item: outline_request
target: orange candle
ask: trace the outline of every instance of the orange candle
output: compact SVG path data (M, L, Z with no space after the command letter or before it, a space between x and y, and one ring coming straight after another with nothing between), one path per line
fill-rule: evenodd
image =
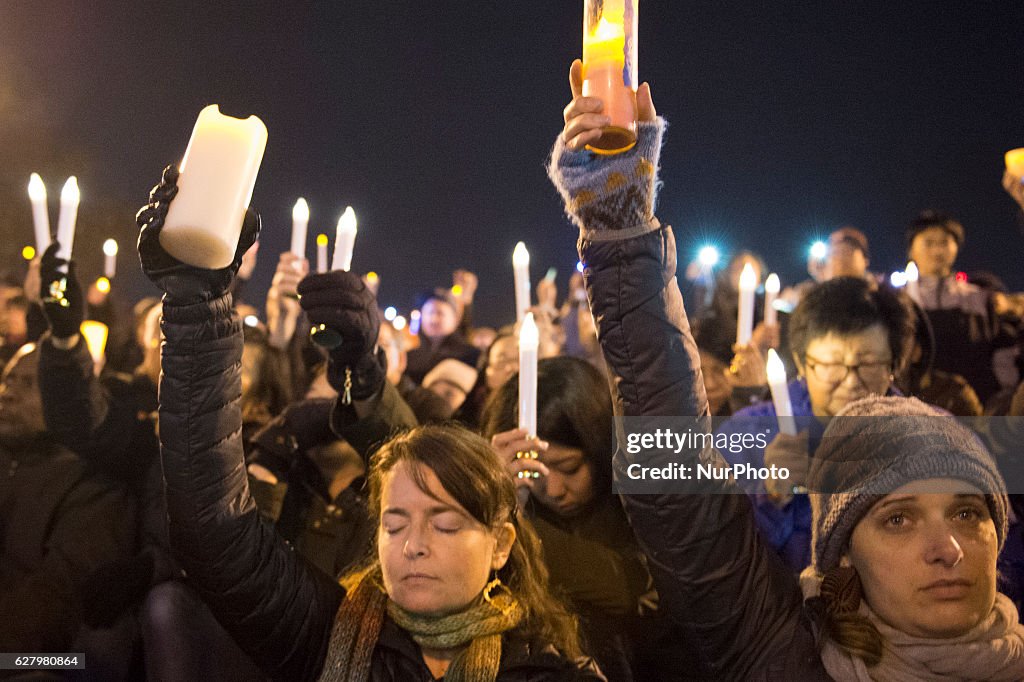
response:
M637 78L637 0L585 0L583 43L583 95L602 99L604 103L603 113L611 118L611 123L605 127L601 138L587 147L592 151L599 154L616 154L632 148L636 144L637 112L636 98Z

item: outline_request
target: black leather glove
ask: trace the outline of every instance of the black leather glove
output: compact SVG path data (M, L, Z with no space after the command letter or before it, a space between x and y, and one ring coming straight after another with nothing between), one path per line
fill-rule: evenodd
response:
M67 339L80 333L80 327L85 315L84 297L76 275L76 265L74 261L69 261L57 256L59 244L54 240L43 254L40 263L41 297L43 310L53 336L57 338Z
M258 237L261 225L259 213L247 208L234 260L229 266L216 270L204 269L185 264L167 253L160 244L159 235L164 223L170 203L177 194L178 188L176 184L179 173L176 166L170 165L164 169L161 182L151 190L148 204L137 213L136 221L140 229L138 248L143 271L166 295L168 301L177 305L193 304L217 298L227 292L241 263L242 256L255 242Z
M329 349L328 380L345 402L368 399L380 391L386 376L386 359L382 352L378 354L376 345L380 324L375 296L359 275L341 270L320 274L307 275L297 286L300 303L313 327L313 333L332 332L340 338L340 343Z

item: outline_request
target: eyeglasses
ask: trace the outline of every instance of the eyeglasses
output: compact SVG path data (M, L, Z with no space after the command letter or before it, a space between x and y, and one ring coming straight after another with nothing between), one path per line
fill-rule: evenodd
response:
M852 370L860 382L866 385L883 381L890 378L892 371L892 359L874 362L869 362L850 365L843 363L827 363L819 361L805 354L806 366L815 379L823 383L838 384L844 381Z

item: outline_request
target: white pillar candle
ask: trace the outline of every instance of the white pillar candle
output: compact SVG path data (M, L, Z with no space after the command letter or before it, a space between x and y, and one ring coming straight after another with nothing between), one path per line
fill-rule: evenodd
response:
M160 236L161 243L168 253L182 261L199 268L218 269L226 267L234 260L246 208L249 204L267 141L267 129L259 117L253 116L243 120L221 115L218 105L209 105L200 112L180 168L177 195L170 205Z
M87 320L81 323L80 328L80 332L85 341L94 364L94 371L97 375L103 367L105 348L109 331L107 325L97 321Z
M777 274L773 273L768 276L765 285L764 314L764 321L765 325L773 326L777 324L777 312L774 305L781 288L780 280Z
M36 173L32 173L28 187L29 196L32 207L36 244L36 251L40 255L49 247L51 240L46 188L40 176Z
M530 304L530 286L529 271L530 255L523 242L517 242L513 253L514 287L517 321L523 321Z
M350 270L355 238L357 233L357 219L352 207L348 206L343 214L339 219L336 230L336 237L331 270Z
M775 349L769 349L766 366L766 371L773 403L781 433L789 435L796 435L797 431L788 390L788 384L784 364Z
M80 199L80 194L76 176L70 176L62 189L60 211L57 232L57 239L60 245L57 256L66 260L70 260L72 254L75 231L75 227Z
M737 326L737 344L743 346L749 343L752 335L754 316L754 309L755 291L757 287L757 279L751 264L747 263L742 270L739 282L739 292Z
M309 208L305 199L300 197L296 202L292 211L291 253L301 259L305 258L308 221L309 221ZM301 263L297 260L294 265L295 269L301 271Z
M519 336L519 428L526 429L529 436L537 436L537 371L539 335L532 313L526 313L520 327Z
M317 267L316 272L321 274L327 272L327 259L328 235L320 233L317 237L316 243L317 245Z
M413 310L410 314L409 333L415 337L419 334L421 318L421 314L419 310Z
M912 261L907 264L905 272L906 282L906 290L911 299L920 304L919 275L919 270L915 263Z
M113 239L106 239L102 248L105 256L104 265L104 276L109 279L114 279L116 272L116 258L118 251L118 243Z

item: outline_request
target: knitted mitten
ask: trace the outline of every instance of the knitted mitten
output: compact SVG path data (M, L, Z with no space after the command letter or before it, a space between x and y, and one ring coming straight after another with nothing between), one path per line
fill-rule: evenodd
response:
M631 150L614 156L601 156L588 151L574 151L567 149L559 134L551 154L548 170L549 177L563 198L568 216L581 229L581 239L600 241L624 239L635 237L659 228L660 224L654 216L657 186L657 173L663 134L668 123L660 117L654 121L638 123L638 142Z

